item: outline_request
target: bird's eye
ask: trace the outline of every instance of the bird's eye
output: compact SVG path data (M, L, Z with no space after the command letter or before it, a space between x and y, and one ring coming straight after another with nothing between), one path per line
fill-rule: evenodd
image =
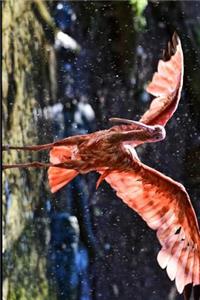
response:
M156 135L155 137L156 139L160 139L160 135Z

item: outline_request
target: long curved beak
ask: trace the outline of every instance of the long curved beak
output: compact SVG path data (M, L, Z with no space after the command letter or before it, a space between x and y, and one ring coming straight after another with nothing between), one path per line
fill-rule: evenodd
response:
M137 129L144 129L146 130L152 128L152 126L147 125L138 121L135 121L127 119L119 118L110 118L109 121L113 123L124 124L130 124L135 125Z
M109 121L113 123L128 124L134 124L135 122L136 121L128 120L130 119L116 118L109 118Z

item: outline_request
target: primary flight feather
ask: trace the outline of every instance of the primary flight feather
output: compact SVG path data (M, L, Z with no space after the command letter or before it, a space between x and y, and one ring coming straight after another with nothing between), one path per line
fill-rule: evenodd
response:
M178 290L181 294L185 286L190 283L194 286L200 284L200 232L196 216L189 197L183 185L175 181L154 169L147 166L139 160L135 148L143 143L157 142L164 139L166 134L164 126L173 115L179 103L183 81L183 54L180 39L175 33L164 54L164 59L159 61L157 71L147 88L148 92L155 96L149 108L138 122L130 120L114 118L110 121L121 123L106 130L89 134L70 137L50 144L36 146L16 147L7 146L2 149L42 150L50 149L50 163L42 163L36 162L24 164L4 165L3 168L22 167L49 167L48 172L49 185L53 194L67 184L80 173L83 174L92 171L97 171L100 175L97 186L105 179L116 192L117 196L140 215L150 228L156 231L157 237L161 245L161 249L158 254L157 260L161 268L165 268L170 279L175 281Z
M156 97L152 102L149 109L145 113L141 118L140 121L144 123L149 125L153 125L157 124L165 126L168 121L173 115L178 106L178 103L180 99L183 82L184 65L183 58L183 54L180 40L176 33L173 34L172 41L168 43L168 47L164 52L164 60L159 60L157 70L157 72L155 73L151 82L146 89L148 93L149 93Z

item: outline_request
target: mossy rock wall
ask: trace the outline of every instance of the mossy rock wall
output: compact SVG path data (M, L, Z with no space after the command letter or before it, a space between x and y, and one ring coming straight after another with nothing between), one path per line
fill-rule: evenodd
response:
M2 30L3 46L3 59L2 63L3 71L3 144L18 145L34 144L44 142L45 138L41 141L38 137L43 129L38 127L37 110L43 106L49 104L52 97L51 83L55 78L50 77L49 66L53 64L54 51L52 46L47 41L44 30L34 14L33 6L33 2L21 0L16 1L12 0L3 1L3 26ZM39 170L27 171L21 171L13 169L3 172L3 255L4 271L3 287L4 299L50 299L48 292L48 285L46 277L46 267L45 254L48 234L47 225L48 220L42 213L43 204L46 203L41 191L45 189L44 172ZM3 152L3 163L13 163L37 159L37 155L28 153L20 153L16 151Z

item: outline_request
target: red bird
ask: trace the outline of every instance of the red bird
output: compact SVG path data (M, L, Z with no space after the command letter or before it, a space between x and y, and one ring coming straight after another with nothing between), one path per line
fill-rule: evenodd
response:
M185 286L190 283L195 286L200 284L200 232L196 216L189 197L183 185L142 163L139 159L134 148L142 143L157 142L164 139L166 134L164 126L172 116L177 108L180 98L183 81L183 54L180 40L175 33L164 55L164 60L159 60L158 69L147 88L148 92L156 97L152 102L149 109L142 117L139 122L116 118L110 120L121 123L108 129L90 134L74 136L49 144L36 146L18 147L5 146L3 149L41 150L50 149L50 164L36 162L24 164L4 165L3 168L22 167L49 167L48 172L49 184L53 194L71 181L76 175L96 171L101 174L96 187L105 179L125 203L134 210L145 220L149 227L155 230L161 246L157 259L161 268L165 268L170 279L175 280L178 292L182 293Z

